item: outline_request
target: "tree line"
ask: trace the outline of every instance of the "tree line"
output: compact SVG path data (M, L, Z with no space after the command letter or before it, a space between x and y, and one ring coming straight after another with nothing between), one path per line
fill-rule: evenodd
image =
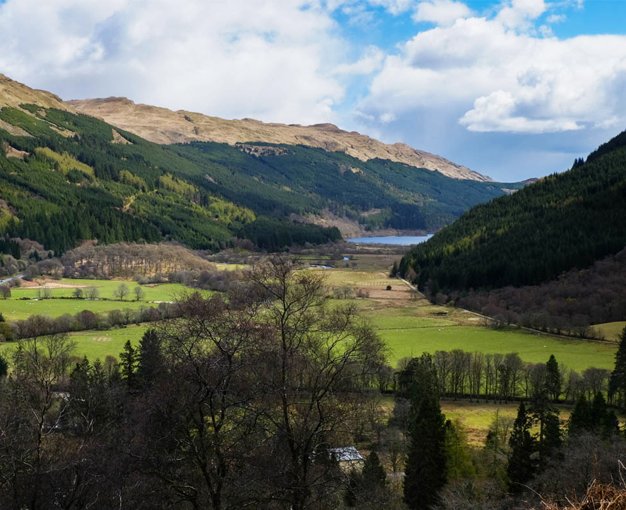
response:
M506 402L514 400L533 400L546 391L552 401L556 402L560 401L573 403L582 396L591 399L598 392L608 395L610 371L605 369L590 367L580 372L560 366L553 354L545 363L524 362L518 353L495 353L469 352L456 349L451 351L437 351L431 355L432 369L435 373L438 394L450 398L479 399ZM410 369L412 360L403 360L395 379L395 390L399 396L408 397L414 376Z

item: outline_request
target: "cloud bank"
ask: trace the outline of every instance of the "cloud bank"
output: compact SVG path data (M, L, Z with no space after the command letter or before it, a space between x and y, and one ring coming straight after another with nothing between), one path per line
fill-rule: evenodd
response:
M266 1L258 0L221 0L209 1L187 0L111 0L104 2L97 0L9 0L0 6L0 71L31 84L48 87L65 97L89 97L115 94L127 96L145 102L177 108L191 109L228 117L255 116L270 120L313 122L327 120L333 116L333 106L343 98L343 85L333 74L333 69L342 58L343 46L337 34L336 25L327 10L310 2L295 0Z
M415 18L436 23L434 28L422 31L402 46L400 52L385 59L382 69L373 80L369 96L363 100L360 108L371 117L381 117L438 105L455 116L458 123L469 131L483 132L538 133L569 131L587 128L617 127L626 123L626 104L618 90L626 79L626 36L580 36L564 40L542 35L537 30L536 20L548 10L543 0L513 0L491 17L470 16L469 8L460 3L447 0L431 0L419 4Z

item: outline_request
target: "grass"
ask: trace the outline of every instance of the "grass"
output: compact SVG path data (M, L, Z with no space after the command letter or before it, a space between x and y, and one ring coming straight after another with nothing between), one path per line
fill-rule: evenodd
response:
M96 300L94 301L78 299L59 299L37 300L12 300L0 301L0 311L7 321L22 320L34 315L41 315L55 318L67 314L73 315L84 310L88 310L97 313L104 313L112 310L137 309L144 307L156 306L146 302L126 301L110 301Z
M148 323L147 324L135 325L104 331L94 330L70 333L69 336L75 343L74 355L79 358L86 356L92 361L96 359L104 360L108 356L113 356L117 358L127 340L130 340L132 344L137 345L143 334L149 327ZM8 357L16 348L19 342L11 342L0 344L0 353Z
M619 322L614 322L594 325L592 328L597 334L607 340L618 341L620 336L622 332L626 326L626 321L621 321Z
M412 299L408 287L398 280L390 278L380 271L367 272L350 269L333 269L324 271L327 283L330 287L346 285L370 289L370 299L357 299L353 301L388 345L388 361L395 366L400 359L419 355L425 352L433 353L439 350L447 351L459 349L471 352L498 353L517 352L524 361L544 364L552 353L561 365L579 371L592 367L613 369L616 348L614 344L574 339L565 339L545 334L537 334L518 329L496 330L486 326L483 319L470 312L455 308L434 305L422 298ZM385 291L386 286L391 284L393 291ZM347 300L335 300L342 303Z
M488 430L497 413L499 417L512 420L516 417L519 404L516 402L507 403L493 402L472 402L464 400L453 401L451 400L441 400L441 409L447 418L453 421L458 420L467 432L469 444L473 446L484 446ZM569 418L571 411L570 407L559 406L559 416L562 424L565 424Z
M390 349L389 360L393 365L403 357L417 356L425 352L432 353L439 350L449 351L455 349L460 349L471 352L476 351L487 353L502 353L517 352L525 362L545 363L551 354L554 354L560 365L581 371L589 367L613 369L616 349L615 345L581 340L568 340L542 335L537 335L517 330L494 330L477 326L463 326L421 327L397 329L386 329L376 328L376 318L373 324Z
M54 318L66 314L75 314L84 310L102 313L113 310L136 309L153 306L161 302L172 302L193 290L180 284L139 285L131 280L100 280L78 279L62 279L48 282L46 292L50 293L51 299L37 299L43 292L43 288L27 287L12 288L11 298L6 300L0 300L0 311L7 320L21 320L36 314ZM94 287L98 289L99 300L78 299L68 299L73 297L76 287L84 290L89 287ZM125 284L129 289L129 295L124 301L116 300L114 293L121 284ZM134 289L139 286L143 290L144 296L140 302L135 300Z
M76 288L80 288L84 290L90 287L98 288L99 298L114 299L114 293L121 284L125 284L129 289L130 292L127 300L134 300L134 287L141 287L145 294L145 300L150 301L172 301L179 295L189 291L189 288L181 284L154 284L140 285L136 282L132 280L106 280L84 279L70 279L65 278L57 280L46 280L43 287L47 286L53 297L72 297ZM39 296L40 288L30 288L25 286L12 289L12 299L18 299L21 297L27 297L34 298ZM56 285L64 286L59 288L55 288Z

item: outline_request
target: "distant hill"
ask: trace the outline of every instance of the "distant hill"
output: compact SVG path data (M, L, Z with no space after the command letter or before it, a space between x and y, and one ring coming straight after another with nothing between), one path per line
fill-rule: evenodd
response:
M264 143L238 143L195 142L171 145L158 145L94 117L81 114L74 108L48 92L34 90L0 75L0 252L16 254L17 247L9 238L29 238L60 254L91 238L103 243L134 241L176 241L192 248L215 250L246 238L262 249L277 250L293 244L320 243L341 239L336 225L349 225L357 229L384 229L436 230L447 224L473 205L492 199L523 185L454 179L437 172L383 159L360 160L347 154L307 146Z
M585 268L604 257L616 254L626 246L626 131L590 154L586 161L578 160L570 171L544 178L509 196L499 198L487 204L476 206L451 225L440 231L426 243L411 250L400 263L400 273L410 277L433 296L438 293L457 294L473 289L490 289L508 286L536 285L553 279L565 271Z
M80 112L98 117L113 125L138 135L152 142L163 144L181 143L197 141L233 144L255 142L289 145L301 145L333 152L342 152L362 161L381 159L405 164L409 166L436 171L448 177L489 182L490 178L436 155L417 150L405 144L386 144L356 132L347 132L332 124L320 124L309 126L264 123L254 119L228 120L186 111L173 111L163 108L135 103L128 98L111 98L68 101L70 105Z

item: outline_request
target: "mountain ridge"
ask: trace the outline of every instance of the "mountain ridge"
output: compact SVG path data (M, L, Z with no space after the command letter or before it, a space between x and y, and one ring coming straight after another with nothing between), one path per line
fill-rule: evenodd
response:
M230 120L183 110L174 111L161 107L136 103L125 97L111 97L98 99L72 100L65 102L79 112L97 117L115 126L158 144L186 143L195 141L225 143L232 145L251 142L291 145L301 145L323 149L330 152L343 152L362 161L382 159L439 172L448 177L486 182L491 182L490 178L440 156L419 150L402 143L387 144L355 131L347 132L330 123L324 123L307 126L295 124L267 123L249 118Z

